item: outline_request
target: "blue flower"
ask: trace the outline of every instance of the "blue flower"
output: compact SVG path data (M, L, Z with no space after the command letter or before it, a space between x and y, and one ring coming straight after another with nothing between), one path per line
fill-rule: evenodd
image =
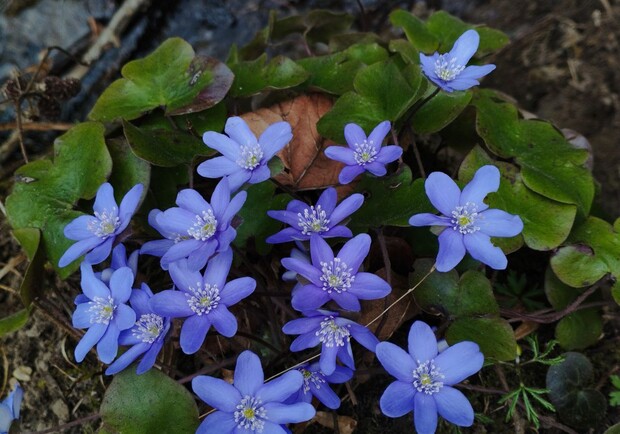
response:
M329 383L337 384L344 383L350 380L354 374L352 369L342 366L336 366L335 371L330 375L325 375L320 369L319 362L309 364L305 364L295 369L302 373L304 381L302 386L299 391L287 399L286 403L303 402L311 403L313 395L327 407L331 409L335 409L339 408L341 401L337 394L330 388Z
M113 187L108 183L104 183L98 190L94 206L94 216L84 215L78 217L64 227L65 238L78 241L68 248L59 261L58 266L65 267L86 253L85 260L92 265L101 263L109 256L114 240L128 225L139 203L143 188L142 184L137 184L123 197L119 208L114 198Z
M186 261L182 260L170 265L170 274L174 283L181 290L166 290L156 294L150 299L150 307L156 314L174 318L185 317L180 336L180 344L183 351L187 354L193 354L200 348L211 325L221 334L226 337L233 337L237 331L237 319L227 308L252 294L256 286L256 282L253 278L247 277L238 278L226 283L233 257L232 250L229 249L217 255L208 262L206 270L203 277L199 272L190 270Z
M20 409L23 396L23 389L17 383L14 390L9 393L8 397L3 400L0 404L0 434L8 434L12 421L19 419Z
M402 154L402 149L398 146L393 145L382 147L382 142L390 130L391 126L390 121L383 121L375 127L368 137L360 126L351 122L345 126L344 132L348 147L338 146L331 146L325 149L325 155L329 158L346 164L339 175L339 182L342 184L347 184L366 170L376 176L384 176L386 173L385 165L398 159Z
M72 318L74 328L89 329L82 338L75 349L75 360L81 362L92 347L96 344L99 358L103 363L111 363L117 354L119 334L123 330L130 329L136 321L136 314L126 303L130 297L134 277L130 268L124 267L113 272L108 285L96 277L90 264L83 262L81 266L81 287L85 297L79 295L76 299L77 306Z
M110 267L105 269L99 273L95 273L96 276L101 279L104 283L108 284L112 273L116 270L123 267L129 267L134 275L134 279L137 275L138 259L140 251L136 250L134 251L127 257L126 249L123 244L118 244L112 251L112 257Z
M523 229L521 217L496 209L489 209L483 201L487 194L498 190L500 182L500 172L495 166L487 165L477 170L471 182L465 186L462 192L453 180L442 172L432 172L425 182L426 193L433 206L441 212L442 216L427 213L417 214L410 218L409 223L413 226L442 226L447 227L439 234L439 251L436 263L437 270L441 272L450 271L461 261L467 251L471 256L495 269L505 269L507 265L507 258L500 248L491 244L490 237L510 237L518 235Z
M139 375L151 369L155 362L157 357L163 346L166 335L170 328L170 318L160 316L153 312L148 301L154 296L147 284L143 283L140 289L134 289L131 294L130 303L136 314L137 320L132 328L121 332L119 339L119 344L131 347L109 366L106 371L106 375L113 375L123 370L140 356L144 355L137 368L137 374Z
M434 83L440 88L447 92L459 91L468 89L479 84L479 79L488 74L495 69L495 65L491 64L480 66L466 66L470 59L477 51L479 44L479 34L474 30L468 30L457 39L451 51L441 55L436 51L431 57L420 53L420 60L423 73Z
M339 223L362 206L364 199L362 194L353 194L345 199L337 206L337 194L335 189L330 187L321 194L315 206L310 206L298 200L291 200L285 210L273 210L266 212L270 217L288 224L291 226L267 238L265 242L276 244L290 241L309 240L312 234L319 234L322 238L341 237L352 237L352 231Z
M204 133L203 140L206 145L220 152L223 156L210 159L200 164L197 168L197 172L202 176L208 178L218 178L224 176L228 178L231 191L235 191L245 183L255 184L269 179L270 171L267 165L270 159L293 138L290 125L286 122L278 122L271 125L262 133L258 141L244 120L239 117L232 117L227 120L225 127L226 135L210 131Z
M313 234L310 240L310 248L312 264L293 258L284 258L281 262L286 269L296 272L311 282L296 290L292 297L292 306L299 311L313 310L332 300L344 309L358 312L361 308L359 300L367 300L383 298L391 292L391 288L387 282L371 273L357 271L370 250L371 238L366 234L361 234L348 241L335 256L330 246L319 235Z
M251 351L244 351L238 357L232 385L221 379L207 376L198 376L192 380L193 391L206 403L217 410L206 417L197 430L196 434L261 434L283 434L287 432L282 424L297 423L310 420L315 414L314 406L307 403L283 404L286 399L302 387L303 377L299 371L292 370L269 382L264 383L264 375L259 357Z
M305 312L306 317L293 320L284 325L282 330L286 334L295 334L300 335L291 343L290 350L295 352L322 345L321 354L319 363L320 369L326 376L334 373L336 368L336 358L351 369L355 369L354 361L350 341L352 337L373 353L379 341L369 329L350 320L340 317L337 313L323 310L311 312Z
M481 370L485 358L476 343L464 341L447 348L439 354L436 339L430 327L422 321L416 321L410 329L408 341L408 352L389 342L382 342L376 346L376 356L387 372L398 379L387 387L380 400L381 410L386 416L396 418L413 411L416 432L420 434L430 434L435 432L437 424L437 413L449 422L459 426L472 426L474 419L474 413L471 405L463 394L452 386Z
M176 204L180 207L174 207L165 211L153 210L149 215L149 222L167 240L156 240L145 243L141 249L141 253L161 256L161 267L167 270L170 264L181 259L188 258L188 268L193 271L201 270L214 253L227 250L236 236L236 230L230 225L233 218L245 202L247 195L245 191L237 193L231 200L228 182L224 177L215 188L209 204L197 191L190 189L183 190L177 195Z

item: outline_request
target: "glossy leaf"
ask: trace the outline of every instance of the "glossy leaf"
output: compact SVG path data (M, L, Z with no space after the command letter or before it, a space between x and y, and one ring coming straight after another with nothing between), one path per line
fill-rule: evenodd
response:
M24 326L27 322L29 318L29 309L25 308L10 315L0 319L0 337L18 330Z
M424 22L411 13L403 10L394 10L389 17L390 21L393 26L402 28L407 38L416 49L423 52L428 53L436 51L439 45L439 39L429 30Z
M117 139L112 139L107 141L107 146L113 161L113 169L109 181L114 187L115 196L118 204L127 192L137 184L141 184L144 186L143 197L145 196L148 190L151 176L151 165L146 161L136 156L132 151L127 141L121 138Z
M480 347L481 352L487 357L493 358L502 361L507 361L514 360L517 356L517 345L513 329L507 321L499 317L483 318L467 317L469 318L460 318L454 321L446 333L446 341L451 345L461 341L472 341L477 343Z
M562 347L568 350L577 350L584 349L595 344L601 336L603 329L603 324L601 315L596 308L578 310L570 314L561 319L556 326L555 334L557 339Z
M91 120L110 121L118 119L132 120L157 107L165 107L168 114L172 113L193 103L200 93L213 82L213 72L209 69L215 65L195 56L194 50L187 42L179 38L170 38L160 45L154 52L142 59L129 62L121 69L122 78L112 83L99 98L89 115Z
M415 132L422 134L430 134L441 130L453 121L468 105L472 97L472 93L469 90L464 92L454 92L450 93L444 92L440 92L417 110L412 119L412 124ZM427 90L426 98L436 89L432 87Z

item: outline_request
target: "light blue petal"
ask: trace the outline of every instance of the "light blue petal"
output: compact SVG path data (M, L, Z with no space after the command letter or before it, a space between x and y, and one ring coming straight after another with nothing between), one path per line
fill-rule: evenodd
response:
M292 352L296 352L315 347L320 343L320 339L314 331L312 332L304 333L297 337L291 344L290 349Z
M364 144L362 143L368 139L363 129L358 125L354 123L350 123L345 126L344 131L344 135L346 140L348 144L351 149L355 149L355 145L359 145Z
M330 226L335 226L343 220L348 217L356 211L363 205L364 199L363 194L356 193L346 198L339 204L335 208L329 217L330 221Z
M339 175L339 182L344 185L348 184L354 180L354 179L365 171L363 167L357 164L343 167Z
M230 191L232 192L236 191L251 178L252 174L251 171L244 169L233 173L225 178L228 179Z
M121 304L116 307L113 320L119 330L126 330L131 328L135 325L136 319L136 315L134 310L125 304Z
M370 300L382 298L388 295L391 291L390 285L384 280L375 274L364 272L357 273L354 281L348 292L363 300Z
M484 357L476 343L468 341L463 341L449 347L437 356L435 360L435 364L444 376L443 383L447 385L453 385L459 383L470 376L480 371L484 362Z
M112 247L115 237L110 236L101 244L96 247L88 253L87 253L85 257L85 261L93 265L99 264L108 258L111 252Z
M317 309L321 307L331 299L330 295L327 292L312 284L308 284L303 286L293 294L291 304L293 308L299 311L305 311Z
M375 162L367 163L363 166L365 170L378 177L382 177L383 176L387 173L387 169L386 169L384 164L374 161Z
M494 269L499 270L504 270L507 266L507 259L501 248L494 246L491 242L489 236L480 231L464 235L463 240L465 247L473 258L480 261Z
M474 421L474 412L472 406L464 395L460 391L448 386L444 386L437 393L433 395L435 399L437 410L440 416L441 416L449 422L458 426L470 427Z
M163 346L164 342L163 340L154 342L146 352L142 358L136 370L136 374L140 375L146 372L151 369L154 365L156 361L157 357Z
M456 64L464 66L466 65L476 52L478 48L480 39L478 33L474 30L467 30L456 40L452 49L449 53L449 58L456 58Z
M420 64L424 73L428 78L432 80L437 78L435 71L435 63L439 55L436 51L433 55L429 56L420 53Z
M421 213L412 216L409 220L409 224L413 226L419 227L424 226L451 226L452 224L449 217L442 216L438 216L434 214L426 213Z
M93 300L97 297L108 299L106 298L111 295L108 287L101 280L96 277L90 264L82 263L80 267L81 273L81 286L82 290L89 300Z
M298 423L307 421L313 418L315 414L315 409L311 404L305 403L298 403L290 405L281 404L281 403L272 402L264 405L269 420L277 424ZM298 371L291 371L290 374L298 374L300 379L299 386L301 386L303 379Z
M240 145L245 146L252 146L257 144L256 137L247 124L244 119L235 116L228 119L225 125L225 133L233 140Z
M234 387L236 387L243 396L247 395L254 396L259 388L264 384L264 378L263 369L260 360L257 355L250 351L245 350L238 357L234 375Z
M437 341L432 329L425 323L421 321L415 321L411 327L408 337L408 350L414 361L421 363L434 359L438 352Z
M271 174L269 167L267 165L263 165L258 167L253 170L250 178L247 182L250 184L256 184L265 181L270 178Z
M347 242L338 253L337 257L341 259L349 267L353 269L353 273L357 272L357 271L368 254L372 240L368 234L359 234Z
M491 63L486 65L478 66L469 66L464 69L457 77L457 79L472 79L477 80L493 71L497 67Z
M209 414L197 429L196 434L210 434L214 433L223 434L232 434L237 426L232 412L228 412L216 411L215 413Z
M436 430L438 421L436 404L433 396L422 393L416 393L414 397L414 421L416 432L419 434L434 434Z
M128 301L131 295L132 287L134 279L133 273L129 267L123 267L113 272L113 273L110 279L110 288L112 297L117 305L119 303L124 303Z
M388 386L380 398L380 407L383 414L389 417L395 418L403 416L413 410L414 406L414 399L416 391L411 382L395 381Z
M434 172L430 174L425 182L425 191L430 201L436 209L446 216L451 216L452 211L459 205L459 200L461 192L459 188L453 180L447 175L441 172Z
M221 304L218 307L210 311L208 315L209 319L212 323L215 329L222 335L229 338L235 335L237 331L238 326L236 318L226 307L225 305Z
M337 193L334 187L329 187L322 192L318 199L316 203L317 208L320 206L323 211L327 214L331 221L332 217L330 217L336 206L337 200Z
M183 291L165 290L156 294L150 299L149 304L153 312L161 316L174 318L194 315L194 313L189 306L187 302L187 297Z
M122 200L120 204L119 211L119 216L122 223L126 225L131 218L135 212L141 199L144 188L143 184L137 184L129 190L125 195Z
M390 131L391 126L390 122L386 120L378 124L368 136L368 142L374 146L375 150L379 150L385 138Z
M274 155L286 146L293 138L291 127L288 122L277 122L270 125L261 135L258 141L263 151L263 162L265 163L271 159Z
M231 413L235 411L237 406L242 399L242 396L236 388L222 379L206 376L197 376L192 381L192 389L202 400L210 406L218 410Z
M209 260L204 276L204 282L218 287L220 291L224 288L229 271L232 264L233 257L233 253L231 249L226 250L226 251L219 253Z
M322 384L318 388L314 383L310 382L309 385L311 393L322 403L327 407L334 410L339 408L341 403L341 399L329 386L329 384ZM335 369L338 370L339 366Z
M102 243L103 241L100 237L94 236L78 241L68 248L59 261L58 266L61 267L65 267L73 262L89 251Z
M436 262L436 267L439 272L447 272L453 269L463 258L466 252L465 245L463 241L464 237L460 232L451 228L447 228L438 236L439 246L439 250Z
M288 397L300 389L303 383L303 375L297 370L291 370L262 385L255 395L265 403L275 402L279 403L283 401ZM281 422L275 421L278 423L288 423L293 421L285 422ZM270 414L268 418L272 419Z
M312 234L310 240L310 254L312 263L314 267L318 269L323 262L328 263L334 261L334 255L332 250L328 243L318 234Z
M180 346L185 354L194 354L201 348L211 324L207 315L197 316L199 315L193 315L186 318L181 329L180 340Z
M225 135L211 131L209 131L204 133L202 138L204 143L209 147L216 150L226 157L232 161L236 161L238 158L240 153L240 149L239 144L230 138Z
M118 350L118 342L120 331L113 320L108 325L105 332L97 344L97 353L100 360L104 363L109 364L116 358Z
M318 286L322 286L322 283L320 279L322 275L321 271L320 271L312 265L297 259L291 258L283 258L280 263L288 270L293 271L303 276L309 280L313 283Z
M227 306L232 306L253 293L256 287L256 280L250 277L242 277L231 281L226 284L220 294L221 303Z
M375 160L376 161L382 164L387 164L397 160L403 154L403 149L399 146L393 145L382 147L380 151Z
M98 219L92 216L88 215L83 215L78 217L66 225L63 232L66 238L73 240L82 240L91 237L95 236L93 232L89 229L89 225L93 225L98 223Z
M343 309L354 312L359 312L361 309L361 305L356 295L349 291L341 292L342 293L333 292L327 295L333 300ZM323 303L321 305L317 305L312 308L316 309L321 307ZM298 310L308 310L299 308Z
M236 162L231 160L224 156L219 156L200 163L197 168L197 171L200 176L207 178L218 178L232 174L240 170L243 170Z
M108 375L113 375L123 370L132 363L142 354L148 350L151 344L144 343L140 343L133 346L126 351L106 369L105 374Z
M464 206L468 203L474 203L477 207L478 211L483 211L489 207L482 201L489 193L498 191L500 183L500 173L496 166L490 165L486 165L477 170L472 180L464 187L460 197L460 205Z
M203 277L200 272L189 269L187 262L187 260L181 259L170 264L169 272L173 282L178 289L189 292L191 287L195 289L203 284Z
M91 303L82 303L77 305L75 311L72 316L72 324L74 328L84 329L88 328L92 325L90 320L91 318L91 311L90 313Z
M399 347L389 342L381 342L376 347L376 353L377 357L384 368L389 374L395 377L399 380L410 384L411 385L413 381L413 372L417 367L417 365L409 353L408 353Z
M107 212L108 214L112 213L115 208L117 214L118 212L117 204L114 197L114 192L113 188L111 184L106 182L100 186L97 192L95 202L93 207L94 211L100 214Z
M489 209L479 214L476 224L480 229L481 232L492 237L510 237L515 236L522 232L523 228L523 222L519 216L510 214L504 211L497 209Z
M328 146L324 151L325 155L329 158L333 160L341 162L349 166L358 165L354 157L354 151L347 147L341 146Z
M212 209L211 205L206 201L200 193L193 189L183 189L178 194L175 203L182 209L188 211L195 216L198 215L202 215L203 212L207 212ZM185 222L185 218L190 216L190 214L182 213L184 222ZM177 227L187 229L186 223L184 223Z

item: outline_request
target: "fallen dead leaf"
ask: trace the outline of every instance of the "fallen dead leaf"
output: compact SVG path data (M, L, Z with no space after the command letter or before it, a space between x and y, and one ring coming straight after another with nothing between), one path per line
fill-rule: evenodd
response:
M335 430L334 418L335 420L336 418L338 427L338 432L342 434L349 434L353 433L357 426L357 421L348 416L338 415L335 419L333 413L328 412L318 411L315 416L313 420L326 428Z
M539 324L535 322L529 321L525 321L519 325L515 331L515 337L517 341L518 341L526 337L535 331L539 328Z

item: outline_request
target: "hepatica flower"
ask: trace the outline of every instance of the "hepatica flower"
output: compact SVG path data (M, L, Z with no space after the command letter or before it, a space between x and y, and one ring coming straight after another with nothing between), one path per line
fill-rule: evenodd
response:
M325 149L325 155L329 158L346 164L339 175L339 182L342 184L347 184L366 170L376 176L382 176L386 174L386 170L385 165L398 159L402 154L402 148L394 145L386 146L382 147L382 143L387 134L390 130L391 125L389 121L384 121L377 125L367 138L362 128L356 124L352 123L346 125L344 131L345 138L349 147L337 146L331 146Z
M221 334L226 337L233 337L237 331L237 321L234 315L227 308L237 303L248 296L254 291L256 284L255 279L248 277L239 278L225 283L234 257L230 249L217 255L209 261L204 276L197 272L189 269L186 261L181 261L171 264L170 273L173 281L180 290L165 290L154 295L150 301L150 306L154 313L165 317L180 318L186 318L181 329L180 344L183 351L187 354L193 354L200 348L211 325Z
M282 259L282 265L287 269L298 273L310 282L295 291L292 297L292 306L299 311L313 310L332 300L344 309L358 311L362 308L358 299L367 300L383 298L391 292L391 288L387 282L372 273L358 271L370 248L371 240L367 234L361 234L348 241L335 256L331 248L320 236L315 234L310 239L311 264L299 259L291 258Z
M149 300L154 296L147 284L143 283L140 289L133 289L130 298L130 303L136 314L136 321L132 328L121 332L119 339L119 345L132 346L107 368L106 375L113 375L123 370L142 355L142 360L137 367L137 374L139 375L151 369L155 362L157 357L163 346L166 335L170 328L170 319L154 313L149 304Z
M229 187L227 179L222 179L215 188L211 198L211 203L205 201L199 193L191 188L180 191L176 200L178 207L173 207L165 211L155 210L150 213L148 221L168 240L158 240L145 243L140 253L161 256L161 267L167 269L173 262L186 258L189 269L196 271L202 269L213 254L227 250L236 236L236 230L230 225L233 218L245 202L247 196L247 192L239 192L231 200Z
M410 218L409 223L414 226L442 226L446 228L439 234L439 251L436 264L437 270L441 272L449 271L459 263L467 251L475 259L484 263L495 269L505 269L507 265L507 258L500 248L491 244L490 237L512 237L520 233L524 227L520 217L497 209L491 209L482 201L486 195L499 189L500 173L496 166L486 165L479 169L470 183L465 186L462 192L453 180L442 172L432 172L425 182L426 193L433 206L443 214L439 216L427 213L417 214Z
M377 357L385 369L398 380L387 387L380 400L381 411L388 417L400 417L413 411L416 432L420 434L434 433L437 426L437 414L453 424L460 426L472 426L474 419L474 413L471 405L463 394L452 386L462 381L480 370L485 359L477 344L467 341L457 343L438 354L437 341L430 327L422 321L416 321L410 329L408 343L408 352L389 342L382 342L375 347Z
M341 401L337 394L330 388L330 383L335 384L345 383L351 379L354 371L347 367L341 366L337 366L331 375L325 375L321 370L318 362L310 364L305 364L295 369L303 374L303 384L301 388L286 401L287 403L300 402L304 402L311 403L313 396L330 409L335 409L339 408Z
M23 396L23 390L18 383L14 390L10 392L8 396L0 404L0 434L8 434L11 425L13 421L19 419L20 409Z
M96 272L97 277L101 279L104 283L108 284L112 273L116 270L123 267L129 267L131 270L135 278L137 274L139 252L137 249L128 256L127 257L126 249L123 244L118 244L112 251L112 257L110 267L97 274Z
M271 210L266 213L271 217L291 226L267 238L266 242L275 244L291 241L309 240L312 234L317 234L324 238L339 237L352 237L352 232L345 225L337 225L362 206L364 198L361 194L353 194L345 199L337 206L337 194L335 189L330 187L321 194L315 206L310 206L298 200L291 200L287 206L286 210Z
M193 391L205 402L217 410L206 417L197 430L197 434L283 434L287 432L282 424L309 421L315 414L315 408L310 404L303 402L288 405L283 403L286 399L303 386L303 376L298 370L292 370L271 381L264 383L264 376L259 357L250 351L245 351L238 356L232 385L221 379L207 376L198 376L192 380Z
M321 343L321 351L319 366L324 375L331 375L335 372L337 358L345 365L354 371L355 367L350 341L352 337L373 353L379 341L369 329L345 318L339 317L337 313L324 310L303 313L306 317L293 320L284 325L283 330L284 334L300 335L291 343L290 350L296 352L315 347Z
M143 189L142 184L137 184L124 196L119 207L114 199L113 188L109 183L105 183L98 190L94 205L94 216L86 215L80 216L65 226L64 235L69 239L77 241L60 258L58 266L63 268L88 252L84 260L91 264L98 264L102 262L109 256L114 240L128 225L138 205Z
M228 178L231 191L235 191L246 182L253 184L267 180L270 176L270 171L267 165L271 158L287 144L293 137L290 125L286 122L278 122L271 125L262 133L258 140L243 119L239 117L231 117L226 121L225 129L226 135L211 131L203 133L203 141L207 146L220 152L223 156L210 159L200 164L197 169L200 175L207 178L216 178L224 176Z
M488 74L495 69L495 65L490 64L481 66L466 66L469 61L477 51L479 44L479 34L474 30L468 30L458 38L450 52L443 54L436 52L430 57L420 53L420 59L422 70L427 77L440 88L446 92L450 92L468 89L479 84L479 79Z
M97 352L100 360L105 363L111 363L117 354L119 335L121 331L129 329L133 326L136 320L136 314L126 303L130 297L134 276L129 267L121 268L113 272L108 285L96 277L90 264L84 262L81 266L81 286L85 297L76 298L76 308L72 319L74 328L89 329L78 344L75 350L75 360L81 362L92 347L97 345Z

